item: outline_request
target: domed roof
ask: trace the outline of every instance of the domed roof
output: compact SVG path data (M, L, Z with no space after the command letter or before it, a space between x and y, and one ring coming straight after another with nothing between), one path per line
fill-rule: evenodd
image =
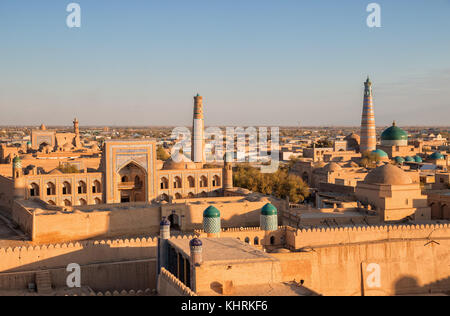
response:
M414 157L415 162L418 163L422 163L423 161L421 157L417 155Z
M333 172L342 170L342 167L338 164L334 162L330 162L332 163L327 164L323 169L328 172Z
M444 159L444 155L443 154L439 152L437 152L433 153L431 156L430 154L430 159L435 160L439 160Z
M360 136L357 134L353 132L352 133L348 135L343 139L347 141L353 140L358 141L356 142L360 143Z
M406 156L408 157L405 157L405 161L408 162L415 162L414 158L410 156Z
M387 164L383 166L378 167L371 171L365 178L364 183L369 184L378 184L399 185L404 185L413 183L411 178L400 168L391 164Z
M319 168L323 168L326 164L322 161L320 161L316 163L315 162L314 167Z
M213 206L209 206L203 213L203 217L214 218L220 218L220 212L217 208Z
M21 158L19 156L15 156L13 159L13 162L14 164L19 163L21 162Z
M167 170L176 170L191 169L195 169L196 167L194 162L193 162L184 155L182 154L178 154L176 160L178 161L174 161L173 157L171 157L163 163L163 165L162 169Z
M395 157L396 164L397 163L401 164L405 162L405 159L402 157L399 156Z
M191 240L189 244L191 248L192 247L200 247L202 246L202 242L199 238L195 238Z
M160 221L160 226L170 226L170 221L166 219L168 218L164 217L163 216L161 223Z
M408 140L408 134L402 129L396 126L396 125L395 121L392 126L386 129L381 135L381 140Z
M381 158L387 158L388 156L388 154L384 151L380 149L375 149L377 150L373 150L372 153L377 155Z
M265 204L261 210L261 215L269 216L272 215L277 215L277 211L276 207L272 204L271 203L267 203L266 206Z

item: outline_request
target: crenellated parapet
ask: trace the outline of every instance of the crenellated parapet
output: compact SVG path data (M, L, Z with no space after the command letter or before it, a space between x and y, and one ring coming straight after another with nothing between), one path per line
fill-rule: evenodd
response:
M305 247L314 247L336 245L354 244L372 242L389 242L411 240L436 240L450 237L450 224L446 223L444 224L408 224L386 225L364 226L340 227L328 227L291 230L287 232L287 238L291 247L295 249L299 249Z
M161 272L159 278L159 295L182 296L196 296L198 295L189 288L185 285L177 278L172 274L164 268L161 268Z
M70 263L75 263L82 265L105 262L117 262L127 260L143 260L156 258L156 249L158 241L156 237L141 237L143 238L93 240L51 244L33 245L17 247L0 248L0 272L24 271L53 268L60 268L65 267Z

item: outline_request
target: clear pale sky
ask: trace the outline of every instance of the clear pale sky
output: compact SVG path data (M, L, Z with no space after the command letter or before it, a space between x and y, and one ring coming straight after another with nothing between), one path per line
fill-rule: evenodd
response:
M187 126L191 124L193 96L198 92L204 97L206 125L359 125L362 108L363 82L369 74L374 84L376 125L387 125L395 119L399 125L450 125L450 0L399 0L377 1L381 6L382 28L368 28L366 6L373 1L350 0L157 0L48 0L42 1L0 0L0 125L25 125L45 123L49 125L69 125L76 115L82 125L176 125ZM81 29L66 27L66 7L72 1L81 5Z

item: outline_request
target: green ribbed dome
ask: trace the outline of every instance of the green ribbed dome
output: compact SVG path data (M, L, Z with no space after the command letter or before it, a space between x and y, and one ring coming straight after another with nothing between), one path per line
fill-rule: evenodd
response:
M261 215L269 216L272 215L277 215L277 210L275 206L270 203L268 203L262 208L261 213Z
M381 158L388 157L388 154L384 151L380 149L378 149L373 151L372 152L372 153L377 155Z
M418 163L422 163L423 161L421 157L417 155L414 157L415 162Z
M213 206L209 206L203 213L203 217L212 218L220 218L220 212L217 208Z
M430 154L430 159L435 160L439 160L444 159L444 155L439 152L437 152L433 153L431 156Z
M408 162L415 162L415 159L413 157L409 156L407 156L406 158L405 156L405 161Z
M401 140L408 140L408 134L402 129L396 126L395 121L392 126L386 129L381 135L381 140L392 140L396 141Z
M398 156L396 157L395 158L395 162L401 164L405 162L405 159L399 156Z

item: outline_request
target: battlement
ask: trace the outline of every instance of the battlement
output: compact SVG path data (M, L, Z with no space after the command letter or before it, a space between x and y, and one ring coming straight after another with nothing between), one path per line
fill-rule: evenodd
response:
M120 239L91 240L62 243L54 243L39 245L35 245L12 247L6 247L0 248L0 255L10 253L38 251L42 251L54 249L76 249L83 248L96 247L99 245L104 245L124 247L133 247L139 245L152 245L156 246L157 244L158 237L144 237L140 238ZM178 236L173 238L183 238Z
M164 268L161 268L161 270L158 282L159 286L158 287L158 291L160 295L167 296L196 296L198 295L185 285L177 278L172 274Z
M312 247L361 243L402 240L430 240L443 238L447 238L450 233L450 223L444 223L442 224L407 224L387 225L365 226L337 227L298 229L294 231L287 231L286 238L290 247L294 249L300 249L306 247Z
M89 296L149 296L153 295L153 291L148 288L144 290L128 290L130 291L123 290L119 292L120 291L112 291L100 292L94 293L96 292L91 292ZM82 294L81 296L87 296L86 294ZM72 296L79 296L77 295L69 295Z
M363 226L341 227L324 227L318 228L296 229L296 235L300 234L309 233L323 233L346 232L368 232L366 231L375 232L402 231L415 230L443 229L447 229L450 228L450 223L445 223L441 224L397 224L383 225Z

